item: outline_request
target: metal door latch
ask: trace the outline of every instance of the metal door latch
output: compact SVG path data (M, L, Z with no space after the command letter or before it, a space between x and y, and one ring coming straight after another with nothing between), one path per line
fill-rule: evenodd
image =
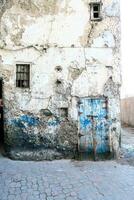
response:
M79 137L84 136L84 134L79 133L78 136Z

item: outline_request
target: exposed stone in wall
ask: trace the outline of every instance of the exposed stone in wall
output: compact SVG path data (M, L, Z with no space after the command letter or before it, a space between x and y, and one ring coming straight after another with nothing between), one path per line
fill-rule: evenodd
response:
M105 84L104 87L104 95L111 98L115 98L118 97L118 96L120 92L119 93L119 88L120 86L118 84L114 83L112 78L111 76Z
M46 159L60 158L71 157L75 157L77 150L78 137L77 136L77 123L54 115L49 116L45 114L35 115L31 113L22 113L22 114L15 118L10 120L7 120L6 125L5 140L7 147L7 152L12 152L7 154L11 157L13 157L12 153L14 152L15 154L15 159L16 157L20 159L21 159L21 151L25 152L23 154L24 158L22 159L28 159L28 154L29 156L28 150L31 151L31 158L33 155L34 159L43 159L39 157L39 152L43 154L45 160ZM20 156L17 157L16 153L14 151L15 148L19 152ZM32 151L34 152L34 157L32 152Z
M77 122L76 122L65 120L65 121L61 123L60 129L58 131L57 140L59 145L59 149L60 147L62 151L64 150L66 154L66 148L69 148L67 149L75 152L73 153L76 153L78 146L77 148L78 140L78 130L77 126L78 128Z
M77 63L73 62L72 62L69 68L69 74L70 80L76 80L82 73L84 69L85 68L78 68L80 67L79 64L80 63L75 62Z

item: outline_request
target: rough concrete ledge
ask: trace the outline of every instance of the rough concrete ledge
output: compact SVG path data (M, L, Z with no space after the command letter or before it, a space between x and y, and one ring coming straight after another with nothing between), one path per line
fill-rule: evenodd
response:
M44 149L32 150L12 149L7 151L3 154L13 160L30 161L39 161L48 160L48 161L64 159L72 159L82 161L90 160L95 161L113 160L117 159L121 156L120 155L119 153L117 157L117 154L112 152L108 152L104 154L100 154L94 155L93 151L92 153L91 151L90 156L89 153L79 153L78 151L72 152L73 151L63 152L59 152L55 149Z
M65 155L66 154L50 149L44 149L46 150L42 149L37 151L38 150L25 150L16 149L6 152L6 156L7 156L13 160L31 161L36 161L47 160L52 161L50 160L61 159L73 159L74 157L74 153L72 152L69 153Z

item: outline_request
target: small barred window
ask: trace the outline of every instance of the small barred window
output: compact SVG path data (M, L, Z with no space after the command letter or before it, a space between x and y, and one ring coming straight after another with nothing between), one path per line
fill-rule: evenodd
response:
M30 86L30 64L17 64L16 67L16 87L23 88L29 88Z
M90 4L91 10L91 20L93 21L97 21L101 20L101 3L92 3Z

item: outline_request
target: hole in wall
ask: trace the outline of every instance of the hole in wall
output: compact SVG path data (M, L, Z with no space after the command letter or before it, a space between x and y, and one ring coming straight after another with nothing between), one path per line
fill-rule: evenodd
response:
M48 109L41 109L40 112L42 115L47 116L52 116L53 115L51 111Z
M70 46L73 48L76 46L73 44Z
M106 68L111 69L113 69L113 66L106 66Z
M59 114L61 118L68 118L68 108L59 108Z
M57 72L61 72L62 71L62 67L60 66L56 66L55 69Z
M56 80L56 85L58 86L62 84L62 81L59 79Z

